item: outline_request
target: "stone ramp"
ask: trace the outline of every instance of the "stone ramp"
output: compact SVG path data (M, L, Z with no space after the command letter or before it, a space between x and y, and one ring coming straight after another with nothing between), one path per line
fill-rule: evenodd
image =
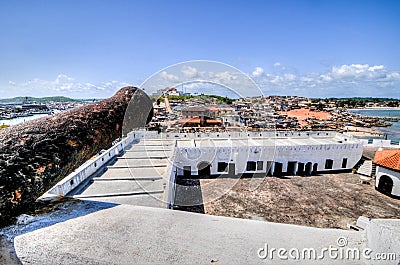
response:
M78 199L120 204L124 204L157 207L165 207L164 198L168 177L166 176L169 159L173 152L173 145L169 142L165 142L154 140L147 140L131 146L121 157L118 157L114 164L108 166L106 172L99 177L92 178L92 183L72 196Z

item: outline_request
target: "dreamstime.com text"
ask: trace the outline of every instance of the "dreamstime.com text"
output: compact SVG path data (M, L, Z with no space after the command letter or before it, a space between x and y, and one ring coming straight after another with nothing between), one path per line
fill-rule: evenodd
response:
M320 249L310 248L278 248L270 247L266 242L264 247L258 249L257 252L258 257L263 260L278 260L276 259L285 260L324 260L328 259L337 260L360 260L362 259L367 260L390 261L398 260L400 257L397 253L374 253L372 249L368 248L361 249L354 247L347 247L348 243L347 239L344 237L339 237L336 242L336 246L332 245Z

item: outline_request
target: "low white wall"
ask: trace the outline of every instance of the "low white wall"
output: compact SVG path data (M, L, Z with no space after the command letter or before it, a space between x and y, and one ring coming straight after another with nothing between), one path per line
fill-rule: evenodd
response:
M353 136L349 135L341 134L335 131L265 131L263 132L223 132L201 133L162 133L158 134L157 132L147 132L141 137L152 138L176 139L195 138L239 138L250 137L255 138L259 137L268 138L282 137L283 138L288 137L297 138L295 137L303 138L308 136L317 137L333 137L335 136L344 137L348 139L353 139Z
M136 132L132 132L126 137L117 143L107 150L102 154L94 158L87 161L74 171L60 181L43 195L42 197L50 196L55 195L60 195L64 196L66 195L75 188L101 168L117 156L123 153L126 147L130 145L136 141L143 134Z
M400 260L400 220L391 219L372 219L366 229L366 244L367 248L371 249L372 251L370 260L366 260L366 264L391 264L396 265ZM380 260L375 256L376 254L386 259ZM393 259L388 257L389 255L394 253L395 258Z
M363 146L368 147L385 147L396 148L400 148L400 143L398 144L392 144L392 142L391 140L375 139L360 139L361 143L362 141Z

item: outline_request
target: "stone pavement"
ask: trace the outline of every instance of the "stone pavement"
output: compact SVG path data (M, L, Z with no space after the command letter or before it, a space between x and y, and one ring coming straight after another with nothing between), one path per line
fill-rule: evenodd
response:
M270 256L265 260L260 259L257 254L258 250L268 244L268 248L284 248L288 250L295 248L314 248L319 252L323 247L336 246L338 237L344 237L348 247L355 247L360 249L364 248L364 233L360 232L331 229L323 229L257 221L214 216L158 208L127 205L120 205L91 213L17 236L14 240L16 254L23 264L132 264L291 264L335 264L344 262L326 257L323 261L311 259L295 260L281 260L276 253L271 261ZM344 264L364 264L359 260L346 260Z

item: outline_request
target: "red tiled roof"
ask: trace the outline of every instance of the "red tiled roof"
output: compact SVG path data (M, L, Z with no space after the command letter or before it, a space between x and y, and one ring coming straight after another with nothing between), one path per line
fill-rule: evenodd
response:
M185 119L181 119L178 121L180 124L187 123L200 123L200 118L187 118Z
M187 123L192 124L200 124L200 118L198 117L194 117L196 118L192 118L180 119L178 122L178 123L183 124ZM220 124L221 122L220 120L210 119L206 119L205 122L207 124Z
M384 167L400 171L400 150L384 150L380 151L377 151L374 158L374 163L378 164L376 165L384 166Z

